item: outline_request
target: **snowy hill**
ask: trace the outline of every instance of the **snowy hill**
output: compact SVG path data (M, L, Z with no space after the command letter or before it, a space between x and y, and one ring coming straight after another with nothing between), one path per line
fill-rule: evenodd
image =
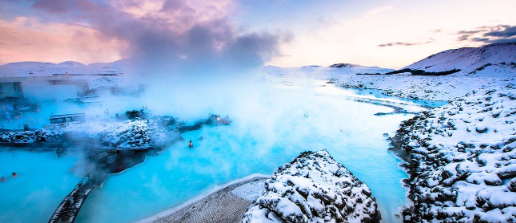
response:
M122 73L122 70L117 66L117 62L97 64L85 65L84 64L72 61L66 61L58 64L54 63L36 62L21 62L11 63L0 66L0 77L17 77L40 76L51 76L54 74L66 74L64 73L73 74L109 74Z
M371 193L370 189L343 166L332 158L326 150L316 152L305 152L289 163L281 166L265 184L265 191L248 209L241 222L245 223L256 222L379 222L380 215L377 209L377 204Z
M452 50L448 50L428 57L420 61L399 70L387 73L389 75L351 75L341 76L328 73L326 79L332 79L341 86L348 88L364 88L385 90L384 94L405 98L420 99L443 100L452 100L462 97L467 93L473 90L488 87L503 87L510 83L516 84L516 43L505 43L503 44L493 44L475 48L464 48Z
M516 70L516 43L501 43L499 44L492 44L476 48L470 47L448 50L435 54L408 66L404 68L415 70L423 70L427 72L442 72L456 69L461 71L458 73L467 74L472 74L489 67L503 69L511 67Z

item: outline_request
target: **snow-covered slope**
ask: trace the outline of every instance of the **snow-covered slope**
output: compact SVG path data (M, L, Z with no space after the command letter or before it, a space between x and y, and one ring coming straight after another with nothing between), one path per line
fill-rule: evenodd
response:
M371 191L365 184L361 182L341 164L336 162L326 150L316 152L305 152L289 163L281 166L265 184L265 191L248 209L241 222L247 223L252 222L367 222L379 222L380 216L375 199L371 195Z
M508 84L504 87L480 89L469 94L462 100L458 100L447 105L419 115L403 123L392 140L393 149L401 154L409 163L404 166L408 169L409 177L404 183L409 189L409 197L413 203L405 208L403 215L405 222L516 222L516 92L514 84Z
M422 70L435 73L456 70L461 71L448 75L443 75L437 76L424 74L420 75L414 75L409 72L400 72L389 75L349 75L343 76L328 74L328 79L333 78L335 82L344 87L353 88L368 88L385 90L386 94L400 97L418 99L447 100L452 100L462 97L467 93L473 90L488 87L492 87L496 88L505 86L510 83L515 84L516 70L516 43L507 43L503 44L493 44L477 48L464 48L445 51L434 55L406 67L405 68L413 70Z
M448 50L432 55L422 60L410 65L404 68L423 70L429 72L439 72L448 71L456 69L461 69L460 73L465 74L473 73L478 69L482 69L491 66L504 68L512 65L515 66L516 60L516 43L501 43L497 44L492 44L476 48L470 47Z
M66 73L71 74L115 74L122 73L121 69L117 66L117 62L109 63L97 64L85 65L81 63L71 61L68 61L57 64L53 63L35 62L23 62L11 63L0 66L0 77L16 77L39 76L50 76L54 74L64 74Z

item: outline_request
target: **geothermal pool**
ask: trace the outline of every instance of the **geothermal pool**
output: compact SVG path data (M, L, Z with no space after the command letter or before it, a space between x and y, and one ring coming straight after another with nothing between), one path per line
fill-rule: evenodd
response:
M242 108L228 110L233 122L230 126L206 127L196 131L183 134L184 142L174 144L158 156L147 157L144 163L118 174L109 176L102 186L94 190L80 211L77 222L133 222L152 216L210 191L216 187L252 174L270 175L281 165L293 159L302 151L327 149L335 159L343 164L356 176L370 187L381 211L383 222L401 222L394 215L402 205L406 203L405 192L399 181L407 175L398 168L399 160L387 150L388 146L384 133L393 134L402 120L413 116L402 114L375 116L377 112L391 112L391 108L353 101L356 93L329 86L322 87L320 83L296 82L293 88L291 84L279 92L252 100ZM0 222L36 222L47 221L59 203L81 178L68 171L77 158L72 157L56 158L54 153L4 152L0 152L1 176L10 174L11 169L16 169L22 176L0 184ZM186 142L193 140L194 149L189 149Z
M36 153L32 153L28 151L0 151L0 177L5 177L9 180L0 184L0 222L44 222L48 221L57 207L61 202L72 190L82 177L68 172L77 160L77 157L68 156L68 157L57 158L54 152ZM15 178L10 177L12 172L16 172L19 176Z

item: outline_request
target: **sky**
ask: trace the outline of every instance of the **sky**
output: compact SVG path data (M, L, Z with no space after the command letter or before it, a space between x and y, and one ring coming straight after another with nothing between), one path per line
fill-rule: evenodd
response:
M227 60L234 58L241 59L243 53L246 62L267 65L281 66L330 65L334 63L349 63L390 68L401 68L426 57L444 50L463 47L472 47L501 42L516 42L516 18L514 14L515 0L436 0L432 1L412 0L322 1L304 0L220 0L216 1L186 0L0 0L0 65L13 62L28 61L52 62L75 61L87 64L112 61L145 55L148 60L153 55L182 58L195 56L200 57L207 51L215 58L220 54Z

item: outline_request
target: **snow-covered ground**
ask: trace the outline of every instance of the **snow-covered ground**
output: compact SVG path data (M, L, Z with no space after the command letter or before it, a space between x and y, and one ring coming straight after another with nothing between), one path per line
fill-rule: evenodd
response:
M341 164L335 161L326 150L315 152L305 152L292 161L278 168L271 178L265 182L265 191L248 209L241 221L246 223L253 222L371 222L379 222L380 216L375 199L371 196L372 192L366 185L359 180Z
M87 65L80 63L72 61L66 61L58 64L54 63L34 62L23 62L11 63L0 66L0 77L19 77L42 76L51 76L55 74L86 75L91 74L118 74L122 73L122 69L117 62L101 64L100 63Z
M483 221L488 222L516 222L516 152L515 148L516 134L516 93L514 85L510 84L503 88L489 88L473 91L461 100L454 101L448 105L421 114L403 123L393 140L394 149L406 156L408 162L405 166L410 176L405 185L410 188L409 196L414 204L407 206L403 213L405 221L410 222L456 221L463 222Z

